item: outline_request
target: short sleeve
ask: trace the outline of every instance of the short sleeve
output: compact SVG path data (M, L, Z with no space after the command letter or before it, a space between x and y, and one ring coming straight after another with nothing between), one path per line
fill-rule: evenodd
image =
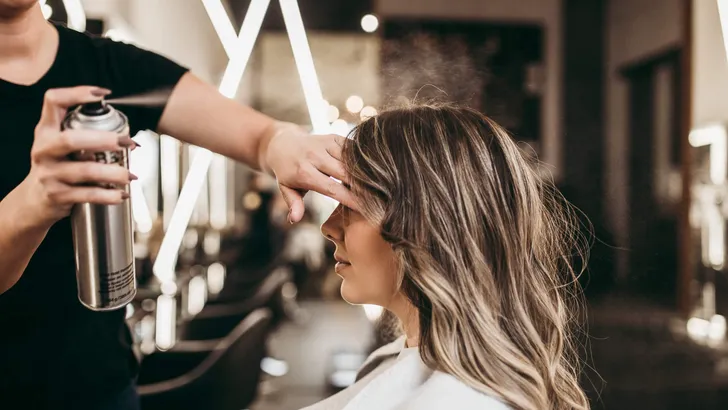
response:
M112 92L109 98L125 97L160 90L173 89L188 69L163 56L136 46L103 38L94 39L101 54L101 69L108 85ZM135 135L138 131L145 130L156 131L159 121L164 110L165 104L157 106L122 106L118 107L129 117L131 136Z

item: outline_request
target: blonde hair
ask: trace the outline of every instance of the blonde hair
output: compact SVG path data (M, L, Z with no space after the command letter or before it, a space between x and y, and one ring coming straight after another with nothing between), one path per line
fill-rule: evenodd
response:
M573 257L580 254L583 267L587 248L583 236L579 234L576 214L551 183L539 177L536 170L503 128L476 110L448 105L419 105L384 112L361 123L343 146L343 161L349 173L351 189L360 198L363 216L381 227L381 236L392 245L398 260L401 291L418 310L420 354L429 367L452 375L471 387L492 396L517 409L589 409L588 401L578 382L580 368L573 335L580 292Z

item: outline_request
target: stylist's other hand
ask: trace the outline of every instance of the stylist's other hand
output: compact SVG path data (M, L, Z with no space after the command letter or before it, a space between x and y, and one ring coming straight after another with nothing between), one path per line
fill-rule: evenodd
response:
M294 223L300 221L304 213L304 206L303 197L307 191L314 191L332 198L349 207L356 208L354 198L350 191L340 183L335 181L329 177L344 181L348 180L341 159L341 151L345 138L337 135L309 135L302 129L294 124L286 123L277 123L277 130L268 143L265 155L267 165L277 178L280 190L289 208L289 222Z
M73 205L78 203L119 204L129 195L123 190L97 187L91 184L105 183L125 186L136 177L125 168L115 164L103 164L91 161L71 161L69 155L80 150L99 151L115 151L134 146L134 142L128 137L111 132L84 130L69 130L61 131L61 123L69 107L84 103L98 101L111 91L102 88L86 86L72 88L52 89L46 92L43 103L41 118L35 129L34 141L31 152L31 170L23 182L26 186L27 202L33 216L39 224L52 224L69 214Z

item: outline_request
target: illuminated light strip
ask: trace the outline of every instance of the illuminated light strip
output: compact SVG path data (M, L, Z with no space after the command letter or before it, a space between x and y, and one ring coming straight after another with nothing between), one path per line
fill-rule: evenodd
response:
M68 26L73 29L80 32L84 32L86 29L86 15L80 0L63 0L64 5L67 13L68 19Z
M302 19L297 0L280 0L280 5L292 50L302 86L314 133L328 133L330 129L320 85Z
M227 13L221 1L219 0L201 0L202 3L217 34L229 59L233 56L237 54L235 47L238 36L230 23Z
M711 125L691 131L689 135L689 143L694 147L709 146L709 167L710 179L713 184L720 186L726 182L728 167L728 134L724 125ZM715 269L722 269L725 262L725 222L717 205L713 202L711 196L711 203L703 204L703 228L707 236L707 255L709 264Z
M196 200L199 196L214 154L207 149L200 149L191 165L179 196L178 202L159 250L158 256L153 269L155 275L162 280L170 280L174 278L174 271L180 246L191 216ZM218 91L230 98L234 97L240 82L269 4L269 0L253 0L246 14L237 40L239 44L236 48L231 46L230 30L223 28L222 21L227 19L220 1L202 0L215 29L230 59ZM323 99L298 6L296 0L281 0L281 7L307 104L312 121L314 132L323 133L328 132L329 126L322 103ZM239 49L240 55L233 52Z
M130 184L131 194L130 199L131 201L133 218L135 222L137 230L142 233L149 233L152 228L153 222L149 211L149 207L143 192L142 187L137 181Z
M234 98L238 89L264 19L267 10L269 6L269 0L253 0L249 7L237 39L223 40L229 36L224 34L225 30L217 31L223 45L232 43L234 47L230 51L226 50L229 60L220 84L219 91L228 98ZM210 178L213 183L209 184L209 208L210 226L214 229L223 229L228 222L226 195L227 177L227 158L213 153L210 160L209 168ZM218 10L214 6L211 10ZM224 26L233 28L228 24Z
M723 39L726 59L728 60L728 6L728 0L717 0L718 13L720 20Z
M179 141L167 135L160 135L160 166L162 191L163 211L163 226L166 231L170 223L178 201L179 181Z
M170 348L175 344L176 316L176 300L174 296L165 295L161 295L157 298L156 311L156 323L155 340L157 347L161 350L166 350Z
M176 264L180 247L197 199L204 184L214 154L209 150L200 148L190 166L186 178L163 239L153 269L154 275L162 281L173 279ZM269 4L269 0L253 0L250 5L243 21L237 41L238 45L230 44L229 31L223 28L222 20L228 21L228 26L232 27L225 13L220 14L220 10L224 11L220 0L202 0L209 17L228 55L229 60L218 92L229 98L234 97L241 80ZM240 55L234 52L240 49Z
M235 52L228 54L229 61L223 76L219 89L222 94L229 98L233 98L237 91L257 38L270 2L269 0L253 0L248 8L246 15L243 21L237 41L232 43L232 47ZM218 32L221 41L226 41Z
M726 174L728 166L728 137L725 126L719 125L712 125L691 131L689 135L689 143L694 147L709 146L710 168L710 178L712 183L718 185L726 182Z
M706 208L705 211L705 229L707 229L708 241L708 250L707 254L710 265L716 270L720 270L724 267L725 259L725 221L722 216L718 207L714 205Z
M227 166L227 159L220 155L214 155L210 167L210 183L208 183L209 195L209 223L212 228L220 230L225 228L228 224L228 208L227 193L228 189Z

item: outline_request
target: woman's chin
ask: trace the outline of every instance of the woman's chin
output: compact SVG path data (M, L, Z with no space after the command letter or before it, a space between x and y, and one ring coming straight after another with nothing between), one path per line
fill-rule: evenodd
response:
M359 292L355 289L352 289L352 287L345 278L342 282L340 292L343 299L348 303L353 305L357 305L366 304L367 302L366 298Z

